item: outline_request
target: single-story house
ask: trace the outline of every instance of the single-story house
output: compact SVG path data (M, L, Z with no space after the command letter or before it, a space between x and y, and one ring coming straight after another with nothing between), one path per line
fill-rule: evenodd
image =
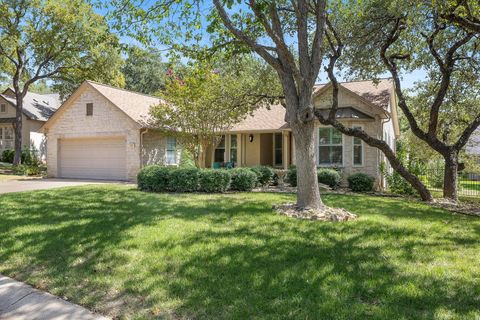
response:
M63 104L42 128L47 137L47 158L48 176L55 177L135 180L136 175L142 166L155 163L177 166L180 160L180 148L173 137L166 136L148 127L149 108L154 105L164 102L158 98L93 82L87 80ZM285 119L285 109L278 104L266 108L259 108L224 134L220 145L209 152L206 165L211 166L215 163L234 162L236 166L268 165L274 167L286 168L295 162L294 140ZM392 81L387 79L376 84L370 81L348 82L341 85L337 118L348 126L359 126L375 137L383 137L393 148L399 133L396 104ZM380 178L379 167L385 156L376 149L366 146L361 140L343 136L331 128L317 124L317 162L319 166L338 168L347 174L355 172L364 172ZM331 96L331 84L316 86L314 95L315 107L328 109Z
M212 157L207 157L207 164L219 162L235 162L239 166L269 165L273 167L286 168L295 163L295 143L290 129L285 120L285 108L280 105L273 105L268 108L264 107L256 110L244 120L236 125L224 135L221 143L216 149L209 153ZM382 138L395 150L396 140L400 134L397 112L397 102L392 79L384 79L376 83L369 81L358 81L341 83L339 93L339 108L336 115L337 119L348 127L360 127L374 137ZM381 179L380 164L385 163L390 171L388 162L382 152L375 148L369 146L359 139L343 135L329 126L323 126L317 120L316 149L316 159L318 167L329 167L342 171L344 179L353 173L362 172L377 177L377 187L382 188L385 182ZM325 109L326 117L331 106L332 92L332 84L316 85L314 93L314 104L316 108Z
M33 148L38 151L40 156L43 158L45 157L45 141L44 134L39 131L43 125L58 108L61 104L60 96L57 94L41 94L29 92L25 96L23 105L22 136L23 147L28 148ZM7 89L0 94L0 153L7 149L14 149L14 141L15 137L14 130L14 126L16 114L16 102L15 95L12 89Z

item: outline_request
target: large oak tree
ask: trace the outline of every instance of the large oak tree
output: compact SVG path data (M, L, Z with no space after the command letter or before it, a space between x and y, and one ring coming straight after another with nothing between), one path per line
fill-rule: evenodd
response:
M117 84L123 82L118 63L120 56L116 47L118 43L117 37L111 33L105 19L94 12L91 6L82 0L1 0L0 5L0 61L6 62L6 67L0 70L1 75L8 77L15 93L16 105L15 138L15 153L14 164L19 164L21 160L23 100L31 85L38 81L49 79L58 89L62 89L62 93L67 94L73 86L87 78L94 80L108 80Z
M322 45L324 35L327 0L249 0L245 2L237 1L213 0L213 8L210 2L198 0L174 1L155 1L146 7L144 1L128 0L117 0L112 3L118 10L112 14L118 22L117 27L128 26L128 30L136 30L129 34L148 40L154 35L162 42L176 48L182 48L192 43L186 43L185 39L195 41L197 46L204 44L206 32L210 34L209 42L216 49L221 49L231 52L254 52L274 68L283 89L286 111L286 120L292 130L295 141L298 181L297 203L298 207L323 208L316 177L316 170L314 136L314 124L315 118L312 100L313 88L323 61ZM153 23L156 33L149 33Z

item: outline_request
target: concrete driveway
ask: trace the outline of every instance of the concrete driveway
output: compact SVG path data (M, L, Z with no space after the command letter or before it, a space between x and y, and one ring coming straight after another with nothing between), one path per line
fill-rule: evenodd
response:
M91 180L69 179L45 179L34 178L30 179L8 180L4 181L0 180L0 194L38 190L66 187L86 185L93 184L102 184L119 183L123 183L118 181Z

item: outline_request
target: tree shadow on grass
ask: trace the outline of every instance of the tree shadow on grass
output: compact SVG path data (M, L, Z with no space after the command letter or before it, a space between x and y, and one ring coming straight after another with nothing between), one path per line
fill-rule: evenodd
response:
M328 195L326 199L329 205L340 206L361 214L360 221L344 223L322 223L297 220L273 214L271 208L272 202L284 202L293 198L283 195L240 194L228 195L158 195L141 193L128 188L82 187L17 195L0 198L0 204L4 209L0 216L0 270L105 313L115 316L124 315L230 319L261 318L333 318L338 319L391 318L432 319L441 311L465 318L478 316L479 282L474 276L451 278L431 273L425 265L443 262L437 255L455 251L460 245L470 253L478 244L480 226L475 220L446 214L440 210L394 201L372 201L376 198ZM443 229L446 220L449 228Z

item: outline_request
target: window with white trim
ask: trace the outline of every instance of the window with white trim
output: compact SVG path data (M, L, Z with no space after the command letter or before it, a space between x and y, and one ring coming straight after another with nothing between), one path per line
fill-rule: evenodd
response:
M363 149L363 142L360 138L354 137L352 137L353 141L353 165L358 166L362 166L363 164L363 156L364 158ZM360 126L355 126L357 127L353 127L353 129L358 129L362 130L363 128Z
M9 149L13 149L14 139L14 131L12 127L0 127L0 149L2 150Z
M6 113L7 111L7 109L6 104L0 104L0 113Z
M225 162L225 135L223 135L219 144L216 148L214 152L214 162L222 163Z
M319 130L319 144L318 161L319 165L343 165L343 136L340 132L335 129L331 127L320 127Z
M176 138L174 137L167 137L166 142L166 164L170 165L177 164L177 153Z

